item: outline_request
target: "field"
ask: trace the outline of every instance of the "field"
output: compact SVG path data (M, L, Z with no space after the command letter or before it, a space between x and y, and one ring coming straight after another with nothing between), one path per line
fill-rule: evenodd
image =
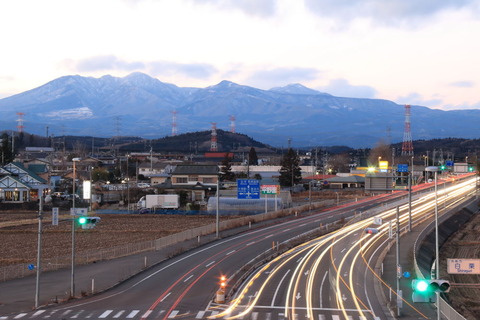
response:
M76 252L80 253L93 250L117 246L130 243L152 240L185 230L208 224L215 223L215 216L197 216L157 215L113 214L109 215L100 215L101 221L95 228L90 230L76 229ZM36 260L37 250L38 224L38 216L36 212L28 213L2 213L0 215L0 265L7 265L21 263L32 263ZM43 220L42 257L47 259L71 254L71 221L61 221L58 226L51 226L51 213L46 213ZM62 219L67 219L70 217L65 215Z

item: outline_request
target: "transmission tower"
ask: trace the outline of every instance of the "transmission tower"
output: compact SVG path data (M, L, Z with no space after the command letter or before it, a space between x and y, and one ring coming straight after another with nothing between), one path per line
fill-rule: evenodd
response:
M217 138L216 123L210 123L212 124L211 139L211 144L210 151L215 152L218 150L217 142Z
M172 131L171 135L174 136L178 135L177 134L177 111L175 110L170 112L172 113Z
M410 114L410 110L411 106L409 105L405 105L405 121L404 134L402 148L402 155L412 155L414 154L413 150L413 146L411 132Z
M16 120L17 122L18 123L16 127L18 132L20 133L23 132L24 126L24 121L23 116L24 118L25 113L21 112L17 112L18 119Z
M235 133L236 132L235 125L235 121L236 119L234 115L230 115L230 131L231 133Z

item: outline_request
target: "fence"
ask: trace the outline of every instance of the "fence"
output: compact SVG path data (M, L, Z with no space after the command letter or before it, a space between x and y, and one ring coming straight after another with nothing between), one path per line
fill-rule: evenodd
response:
M216 224L211 224L184 231L154 240L129 244L98 250L91 252L76 253L76 258L75 263L78 265L92 263L97 261L114 259L144 252L154 251L185 241L216 233ZM291 208L282 210L221 221L219 224L219 231L230 229L281 217L293 215L299 212L308 211L310 208L308 204L300 207ZM29 276L36 274L36 269L29 268L30 264L24 263L14 265L0 266L0 281L4 281ZM50 259L42 258L42 272L58 270L64 268L69 268L71 265L71 255L58 257ZM320 208L331 203L312 203L311 209ZM172 252L173 255L181 252ZM200 245L199 241L196 245Z

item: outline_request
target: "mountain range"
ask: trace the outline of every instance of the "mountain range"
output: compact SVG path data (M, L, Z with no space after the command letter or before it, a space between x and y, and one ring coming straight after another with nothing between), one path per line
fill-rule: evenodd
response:
M353 148L372 147L381 140L394 143L402 141L405 127L405 107L388 100L338 97L295 84L263 90L226 81L204 88L179 87L173 84L165 83L142 73L133 73L122 78L107 75L100 78L84 77L78 75L61 77L31 90L5 98L0 99L0 130L14 130L17 125L21 125L18 113L22 113L24 130L30 133L56 135L86 135L103 137L122 136L138 136L149 139L153 139L171 135L174 114L177 134L198 131L210 130L214 122L219 129L231 130L231 116L235 116L235 130L262 142L278 147L285 147L291 140L291 145L296 147L345 145ZM445 111L411 105L411 135L414 140L454 137L461 138L479 138L480 110L465 110Z

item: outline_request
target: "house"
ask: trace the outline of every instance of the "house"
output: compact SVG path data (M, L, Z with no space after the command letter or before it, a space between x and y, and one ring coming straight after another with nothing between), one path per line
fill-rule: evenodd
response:
M207 193L216 192L219 176L219 167L216 165L204 165L182 164L178 164L174 169L170 177L163 183L154 186L168 193L175 193L181 190L188 192L188 200L195 202L201 202L205 201Z
M32 171L24 167L22 163L18 162L13 162L3 166L0 170L0 200L8 202L24 202L37 200L39 198L39 194L46 193L48 188L47 181Z

